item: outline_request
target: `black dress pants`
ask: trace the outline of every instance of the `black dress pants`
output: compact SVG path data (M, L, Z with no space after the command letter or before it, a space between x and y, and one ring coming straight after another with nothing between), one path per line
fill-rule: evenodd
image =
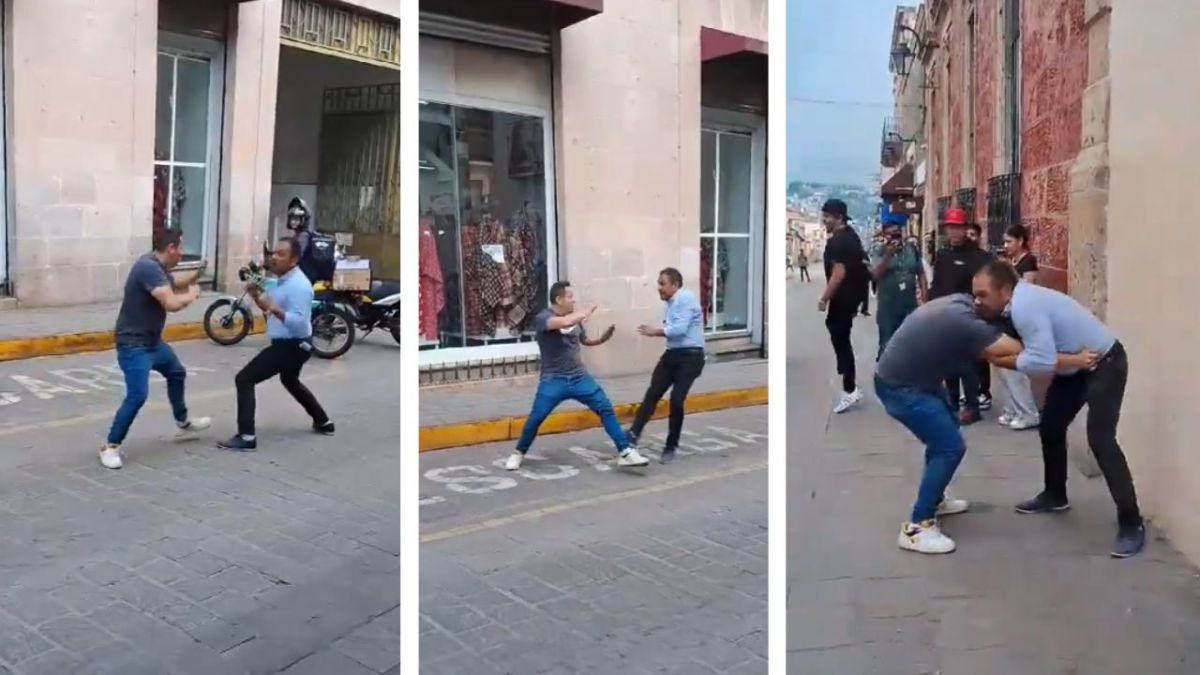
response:
M273 340L271 344L255 356L235 377L237 396L237 421L238 433L242 435L255 435L256 385L278 375L282 385L303 408L318 426L329 421L328 416L312 393L299 379L301 370L311 356L311 344L301 340Z
M640 436L662 397L670 388L668 435L664 449L677 449L685 416L684 405L691 387L703 370L705 363L705 355L702 347L666 350L654 369L650 383L629 432L636 438Z
M1125 457L1117 441L1116 434L1128 373L1127 354L1118 341L1094 370L1055 376L1047 392L1039 433L1043 451L1045 488L1048 495L1065 500L1068 468L1067 429L1084 405L1088 406L1086 429L1088 444L1097 461L1116 505L1120 524L1133 526L1142 523L1131 474Z

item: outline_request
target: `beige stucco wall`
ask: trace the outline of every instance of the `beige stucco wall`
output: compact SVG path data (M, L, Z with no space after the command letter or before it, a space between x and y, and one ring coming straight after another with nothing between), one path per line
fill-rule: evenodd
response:
M11 112L9 178L13 203L9 260L15 293L23 305L82 303L115 297L133 257L149 248L152 194L157 26L157 0L40 0L9 3L11 37L8 102Z
M1195 439L1200 430L1193 392L1200 373L1200 356L1195 349L1200 333L1200 322L1194 310L1194 291L1200 279L1193 252L1200 250L1200 231L1195 222L1195 188L1200 175L1195 159L1200 152L1200 126L1195 123L1195 111L1200 109L1200 87L1195 86L1195 37L1200 31L1200 4L1161 0L1114 0L1110 31L1111 96L1109 150L1111 173L1108 222L1108 320L1130 352L1130 376L1119 435L1129 459L1143 507L1192 561L1200 561L1200 465L1196 460Z
M700 28L704 26L765 41L767 37L766 0L608 0L603 13L560 32L555 88L557 179L564 278L570 279L585 302L594 297L603 303L592 325L616 324L619 330L608 347L589 351L590 367L600 375L646 371L662 351L662 341L638 337L635 326L660 321L662 306L654 288L658 270L669 265L680 269L687 285L695 289L699 266L701 87Z
M402 0L339 0L341 4L359 7L398 19L400 16ZM414 3L417 0L407 0Z

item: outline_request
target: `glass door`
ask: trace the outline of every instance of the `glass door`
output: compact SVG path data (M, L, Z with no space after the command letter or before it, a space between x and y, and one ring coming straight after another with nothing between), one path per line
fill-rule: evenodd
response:
M216 253L216 234L219 149L223 92L223 46L220 42L167 34L161 34L158 59L155 159L154 166L153 228L155 233L163 229L173 229L182 232L185 266L214 258Z
M751 134L704 128L701 140L701 231L700 291L706 333L738 333L751 329L751 259L751 233L753 182L753 139Z

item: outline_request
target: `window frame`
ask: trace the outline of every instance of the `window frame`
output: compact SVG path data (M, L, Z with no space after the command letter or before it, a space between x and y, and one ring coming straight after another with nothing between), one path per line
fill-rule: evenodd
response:
M542 124L545 203L543 217L546 240L546 256L547 288L557 277L560 265L559 252L557 212L555 197L556 178L553 113L549 108L479 97L443 92L423 92L419 93L419 105L441 105L453 108L466 108L540 119ZM509 343L455 347L436 347L418 351L418 363L422 366L438 366L472 360L535 357L540 354L535 340ZM461 225L460 221L459 256L461 265ZM459 195L457 207L461 210L461 195ZM465 301L459 303L465 313Z
M205 170L203 227L200 260L215 261L217 256L219 233L219 215L225 87L225 43L219 40L203 38L159 30L155 61L162 55L173 58L170 157L166 160L153 159L153 170L163 167L168 168L168 200L173 189L174 168L201 168ZM209 81L205 160L203 164L196 162L180 162L174 160L177 112L174 104L178 81L178 63L180 59L207 62L209 66ZM200 261L180 262L179 269L194 269L199 267ZM203 280L211 281L215 272L215 266L211 264ZM172 223L172 210L169 201L167 209L168 228ZM158 140L156 130L155 145Z
M721 207L719 173L714 178L714 231L709 233L700 232L700 244L705 239L713 239L712 292L712 308L716 312L716 276L718 267L716 263L721 239L748 239L747 295L747 327L742 329L722 330L704 328L706 338L718 340L748 337L757 344L764 337L762 324L765 256L764 252L765 232L766 119L761 116L711 108L703 108L698 142L702 144L703 135L710 132L718 134L714 168L720 167L720 133L749 137L751 142L750 165L749 225L746 233L720 233L719 228L719 216ZM708 169L701 164L699 177L702 182L702 172Z

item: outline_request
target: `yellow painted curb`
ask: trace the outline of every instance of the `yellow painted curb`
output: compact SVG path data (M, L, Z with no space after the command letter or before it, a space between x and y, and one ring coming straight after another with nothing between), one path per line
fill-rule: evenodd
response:
M511 416L491 420L422 427L419 433L419 451L423 452L518 439L528 416ZM768 387L754 387L696 394L690 395L685 405L686 413L700 413L742 407L766 405L768 401ZM600 426L599 418L589 411L577 410L551 414L541 427L538 434L555 434L584 430ZM614 406L621 422L631 422L639 404L630 403ZM665 418L668 413L668 401L660 401L651 419Z
M115 348L115 333L111 331L91 332L5 340L0 340L0 362L19 360L48 356L66 355L109 350ZM201 321L168 325L164 330L163 337L167 343L207 338ZM257 318L250 334L260 334L265 327Z

